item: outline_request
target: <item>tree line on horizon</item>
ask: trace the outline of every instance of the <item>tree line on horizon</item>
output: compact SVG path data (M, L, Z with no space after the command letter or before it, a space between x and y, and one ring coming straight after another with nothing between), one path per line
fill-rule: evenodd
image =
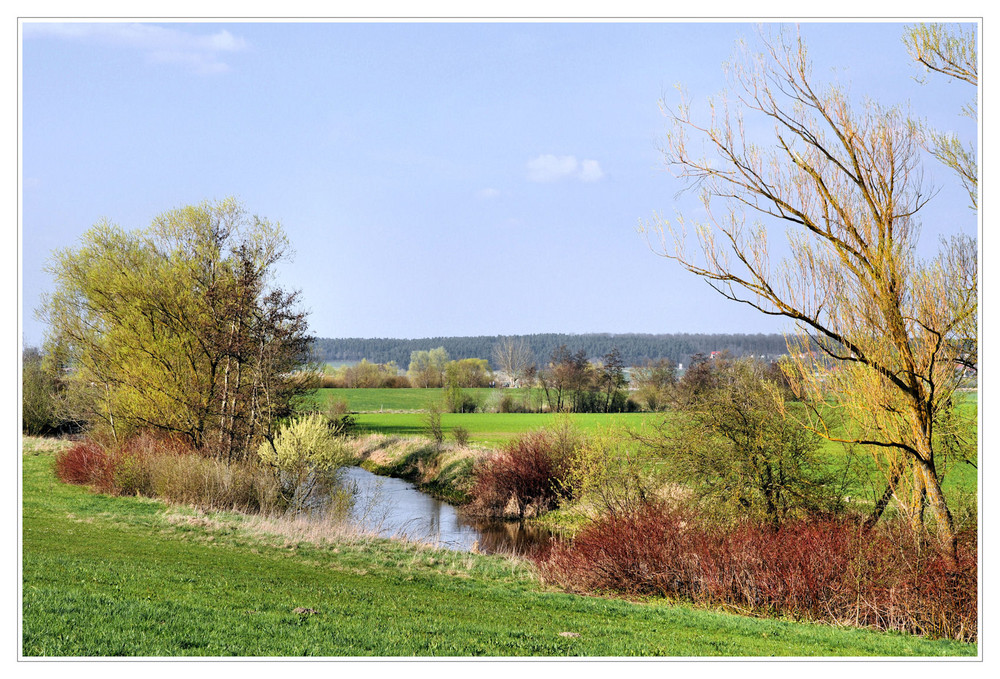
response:
M782 334L692 333L652 334L628 333L621 334L599 333L575 334L561 332L510 336L513 340L523 340L535 357L541 359L549 357L563 345L572 347L592 359L606 355L616 349L623 363L630 366L639 366L663 360L687 365L693 355L726 352L734 356L754 356L774 360L787 353L786 337ZM451 357L493 359L494 348L507 337L495 336L443 337L412 339L376 338L317 338L313 345L314 359L321 362L351 362L365 360L375 363L395 363L402 366L408 365L413 352L443 347Z

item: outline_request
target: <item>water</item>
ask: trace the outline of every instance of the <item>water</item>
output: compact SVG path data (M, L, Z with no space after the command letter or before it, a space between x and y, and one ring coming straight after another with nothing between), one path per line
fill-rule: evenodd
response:
M477 551L483 553L512 553L523 554L545 544L552 536L548 531L515 522L484 521L465 516L453 506L429 496L403 480L375 475L359 467L349 467L344 478L349 487L353 486L356 492L351 519L365 530L383 537L397 537L458 551Z

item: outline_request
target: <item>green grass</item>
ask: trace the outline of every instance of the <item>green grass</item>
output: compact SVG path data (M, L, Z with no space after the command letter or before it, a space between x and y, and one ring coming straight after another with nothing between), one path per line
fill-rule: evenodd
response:
M203 515L148 499L107 497L58 482L52 473L53 452L30 439L23 454L22 649L23 656L698 656L900 656L929 655L976 656L978 646L906 636L774 620L760 620L655 602L637 603L545 591L524 562L495 557L452 553L383 541L308 542L290 537L270 537L250 529L250 520L232 514Z
M335 400L345 400L350 410L357 413L356 420L359 432L409 436L424 436L427 430L425 412L434 405L441 406L444 394L444 389L318 389L307 400L305 407L321 407ZM497 444L524 432L551 425L561 416L551 413L477 413L459 414L443 413L442 425L447 437L456 427L463 427L471 433L470 440L480 443ZM566 416L585 432L615 422L637 426L644 421L659 421L663 414L645 413L625 414L571 414ZM485 388L464 390L484 403L491 395L495 398L499 390ZM520 400L522 392L517 390L506 390L513 397Z
M576 414L560 415L548 413L507 414L485 413L457 414L444 413L442 417L442 427L447 437L457 427L463 427L469 431L471 441L492 444L500 443L521 433L555 424L561 417L565 417L584 432L592 431L598 427L616 424L638 426L647 421L656 422L663 418L661 414L647 413L612 414ZM356 415L357 428L361 432L409 436L426 435L427 425L425 415L420 413L370 413Z
M383 389L369 388L347 389L325 389L316 389L306 402L311 406L321 407L325 404L337 400L345 400L350 410L356 412L403 411L424 411L435 405L440 406L444 400L444 390L439 388L421 389L417 388ZM497 391L493 389L483 388L462 390L484 402L490 394Z

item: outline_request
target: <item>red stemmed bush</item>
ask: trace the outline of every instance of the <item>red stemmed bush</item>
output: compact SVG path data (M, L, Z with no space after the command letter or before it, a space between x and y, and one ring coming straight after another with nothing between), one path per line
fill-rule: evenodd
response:
M750 614L777 615L972 641L977 638L977 554L975 533L961 534L958 567L952 569L944 555L930 545L918 543L904 523L888 523L866 532L857 521L840 518L817 518L789 521L776 529L757 522L726 526L704 522L690 510L650 504L628 514L607 517L591 524L570 541L556 544L548 553L536 557L544 578L571 591L661 596Z
M552 509L566 493L565 479L568 471L570 449L556 433L542 430L525 434L509 443L501 450L480 460L473 469L474 479L470 511L486 515L520 518Z
M112 461L105 447L94 441L89 439L77 443L56 455L54 468L57 476L63 482L80 485L100 485L112 472Z

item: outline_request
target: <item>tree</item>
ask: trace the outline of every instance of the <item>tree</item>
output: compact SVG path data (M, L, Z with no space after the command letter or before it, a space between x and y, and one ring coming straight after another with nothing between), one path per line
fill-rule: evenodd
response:
M710 379L680 383L675 406L685 416L672 422L667 432L646 440L658 447L670 463L663 467L671 480L689 487L707 505L728 515L747 515L761 518L776 528L782 520L797 513L829 510L835 507L840 497L834 478L826 471L818 453L820 438L780 412L785 396L780 383L769 380L767 366L751 357L732 360L723 358L700 364Z
M345 366L343 372L345 386L349 388L375 388L381 386L381 374L380 365L368 362L366 359L362 359L360 363L352 366Z
M660 360L647 362L645 366L633 368L631 380L636 387L638 397L648 410L655 412L665 406L669 398L670 390L676 382L676 371L673 360L668 359L658 359Z
M978 88L977 36L974 29L965 30L944 24L920 24L905 28L903 41L911 57L929 71L962 81ZM971 144L965 144L954 134L929 129L926 133L928 150L942 163L954 171L969 194L971 210L978 210L978 169L976 148ZM965 235L959 234L951 237L945 244L950 269L961 273L958 279L967 301L978 303L978 266L975 240ZM969 315L960 333L966 342L967 350L959 356L960 365L969 370L976 371L978 366L978 353L975 340L978 336L978 315L975 311ZM962 107L962 116L977 119L977 102L974 98Z
M234 199L174 209L156 218L147 230L126 231L104 220L84 234L79 247L56 251L49 269L55 280L55 290L46 297L38 315L48 323L47 347L56 362L68 366L68 389L83 406L90 425L107 430L115 439L149 428L185 436L194 446L206 448L231 459L254 454L261 440L273 437L275 420L291 414L294 401L310 386L296 371L305 364L311 346L304 314L296 309L298 295L273 285L273 267L289 254L281 226L248 214Z
M44 364L42 351L33 347L26 347L22 352L22 432L31 435L43 435L58 429L60 424L57 409L56 395L58 383L50 368Z
M971 28L966 31L960 29L954 30L949 25L939 24L920 24L908 27L905 31L903 40L911 57L929 70L962 80L976 86L978 85L978 65L976 35L975 30Z
M541 384L550 409L556 412L564 412L564 398L570 393L578 380L575 374L577 370L573 355L569 351L564 343L553 351L548 367L540 375Z
M449 366L453 363L457 382L459 386L467 388L484 388L489 386L492 376L489 367L489 362L485 359L473 358L465 358L457 361L453 361L446 365L446 373Z
M903 40L911 57L927 69L978 87L978 67L976 34L974 29L963 31L944 24L919 24L905 29ZM978 205L978 169L976 153L974 146L963 144L954 134L942 133L930 130L930 152L940 161L954 170L969 194L972 208L976 209ZM963 114L973 119L977 118L977 103L974 99L963 107Z
M595 406L598 400L598 378L597 371L587 357L585 350L581 348L567 362L558 367L567 370L567 384L572 400L571 411L576 412L592 412L597 409Z
M530 370L535 364L534 356L530 348L523 338L508 338L503 339L493 347L493 360L497 368L508 376L513 386L518 386L525 380Z
M624 365L617 348L614 348L604 356L598 375L599 385L604 396L603 412L622 411L625 405L621 391L629 383L625 376Z
M450 361L445 366L444 389L444 406L450 413L466 413L475 412L479 405L475 397L462 390L468 383L464 380L468 379L468 374L463 374L462 361Z
M398 367L394 361L383 364L370 362L366 359L362 359L359 363L352 365L342 365L333 372L334 378L339 381L347 388L381 388L395 386L402 381L408 383L408 378L400 377Z
M663 254L704 279L725 298L747 304L764 313L791 319L800 332L789 348L798 359L788 374L798 393L814 404L806 425L830 439L863 445L883 459L903 455L911 465L933 512L940 541L954 563L956 551L954 523L941 487L934 429L948 411L960 378L954 367L962 338L956 336L976 308L945 251L928 261L917 258L918 214L929 198L919 179L921 133L900 109L870 103L857 112L842 88L814 89L806 48L799 37L782 33L774 37L762 36L763 55L742 51L731 70L739 99L713 102L710 124L696 124L685 101L674 111L665 108L674 125L664 150L668 164L700 190L708 218L697 225L698 255L686 249L684 218L678 228L657 219ZM775 126L773 145L764 147L747 137L746 112L763 116ZM769 227L786 226L788 256L769 248ZM704 141L712 156L692 155L691 133ZM831 427L831 418L847 411L853 416L838 418L846 427ZM747 211L762 221L747 224Z
M449 359L447 351L442 347L430 350L420 350L412 352L408 372L409 376L415 387L426 388L440 388L443 384L445 366Z

